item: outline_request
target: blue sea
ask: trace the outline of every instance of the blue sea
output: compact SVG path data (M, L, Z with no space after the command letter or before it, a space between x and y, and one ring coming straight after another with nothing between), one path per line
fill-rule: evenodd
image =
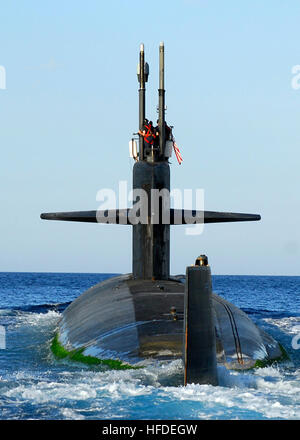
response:
M28 273L0 273L0 329L2 333L2 347L0 351L0 419L110 419L137 420L214 419L300 419L300 348L300 281L300 277L262 276L213 276L213 290L245 311L255 322L279 341L287 350L291 360L263 368L242 372L229 371L222 367L218 367L220 386L194 385L182 386L183 372L181 361L159 362L149 361L144 369L117 371L98 366L92 367L64 360L56 360L50 350L50 344L62 313L69 303L91 286L114 275L109 274ZM5 335L6 349L3 345Z

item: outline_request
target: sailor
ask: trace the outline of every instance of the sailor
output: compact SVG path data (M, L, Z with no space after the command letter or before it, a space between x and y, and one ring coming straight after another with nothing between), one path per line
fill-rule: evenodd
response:
M171 129L167 124L165 121L165 139L166 141L168 140L172 140L170 139L171 133Z
M156 137L152 121L148 122L147 118L146 120L145 118L143 128L138 133L143 136L144 140L144 148L147 155L150 153L154 146L154 142Z
M154 148L158 150L156 151L159 151L159 118L157 121L157 125L154 130L156 136L155 139ZM172 131L170 127L168 126L166 122L165 123L165 142L170 141L168 140L173 140L172 137Z
M159 124L158 126L159 120L157 120L157 126L155 127L154 128L155 137L154 146L156 149L159 149Z
M139 134L144 137L146 133L147 128L146 127L148 124L148 119L145 118L144 120L142 129L139 129L138 134Z
M170 135L171 137L171 129L167 124L165 120L165 140L171 140ZM159 141L158 139L159 135L159 118L157 121L157 126L155 127L156 139L158 143Z
M148 127L149 123L148 119L145 118L143 124L143 126L140 130L139 128L138 134L144 137L145 137L148 130Z

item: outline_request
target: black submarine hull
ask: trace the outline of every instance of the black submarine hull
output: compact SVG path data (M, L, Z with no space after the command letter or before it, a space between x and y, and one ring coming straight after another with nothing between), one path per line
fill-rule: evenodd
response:
M101 360L117 360L133 365L142 365L146 358L168 360L182 358L184 330L184 303L185 275L175 276L168 280L144 280L134 279L131 274L111 278L90 288L69 305L63 314L58 326L57 340L67 351L82 350L83 354ZM252 368L262 363L280 359L283 354L280 345L269 335L256 326L243 311L216 294L212 294L213 317L216 336L216 348L217 362L229 368L242 369Z

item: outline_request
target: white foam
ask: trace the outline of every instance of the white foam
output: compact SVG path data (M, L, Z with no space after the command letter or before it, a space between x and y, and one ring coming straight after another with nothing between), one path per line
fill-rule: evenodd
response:
M171 388L166 387L165 391L172 394L174 398L182 400L192 400L196 402L201 402L207 409L221 404L226 409L235 408L234 412L240 411L244 412L251 411L265 418L275 418L300 419L300 409L299 402L300 390L299 371L295 372L289 380L284 374L274 367L268 367L264 369L258 369L250 373L229 372L224 368L218 369L221 386L215 387L208 385L188 385L187 387Z
M39 383L28 385L20 385L3 393L6 397L20 401L31 401L35 403L40 403L51 402L63 399L74 400L78 401L83 400L94 399L96 396L96 392L92 385L84 383L73 385L54 382L37 382Z
M51 310L46 313L37 313L23 312L17 315L16 317L15 328L24 326L28 327L43 327L56 324L61 316L61 313Z
M2 393L5 397L18 403L27 402L34 404L55 404L58 408L62 405L61 413L64 418L76 419L88 416L89 412L101 414L116 413L117 417L126 417L126 406L123 401L130 402L134 406L142 396L150 398L154 405L179 402L182 408L191 408L183 403L193 401L191 417L202 418L247 418L247 413L250 417L267 418L300 419L299 397L300 393L300 371L297 370L286 375L283 369L276 367L269 367L248 372L229 371L224 367L218 367L220 386L189 384L185 387L179 384L175 386L163 385L170 382L175 375L182 376L182 365L180 361L175 361L168 363L154 363L141 370L121 370L95 371L91 370L65 371L59 373L61 380L51 381L46 381L44 376L37 377L33 374L19 372L15 374L16 386ZM89 401L86 416L80 408L76 409L76 402ZM67 401L72 401L72 409L68 408Z
M300 317L285 317L283 318L266 318L262 319L267 323L277 327L282 331L287 334L295 334L299 333L299 328L296 328L300 326Z
M64 408L60 410L62 415L65 419L72 420L83 420L85 417L82 415L77 412L79 411L75 411L69 408Z

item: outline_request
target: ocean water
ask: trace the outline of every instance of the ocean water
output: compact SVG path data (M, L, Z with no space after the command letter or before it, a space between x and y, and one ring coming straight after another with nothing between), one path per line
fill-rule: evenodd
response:
M260 326L284 345L290 357L289 361L264 368L243 372L228 371L223 367L218 368L220 386L200 385L182 386L183 370L181 361L161 362L149 361L144 369L118 371L110 370L101 366L93 367L54 358L50 350L50 344L62 312L70 302L91 286L113 275L110 274L19 273L0 273L0 348L0 419L112 419L135 420L218 419L300 419L300 351L297 347L300 339L300 277L246 276L213 276L213 290L245 311ZM6 349L3 345L2 334L5 333Z

